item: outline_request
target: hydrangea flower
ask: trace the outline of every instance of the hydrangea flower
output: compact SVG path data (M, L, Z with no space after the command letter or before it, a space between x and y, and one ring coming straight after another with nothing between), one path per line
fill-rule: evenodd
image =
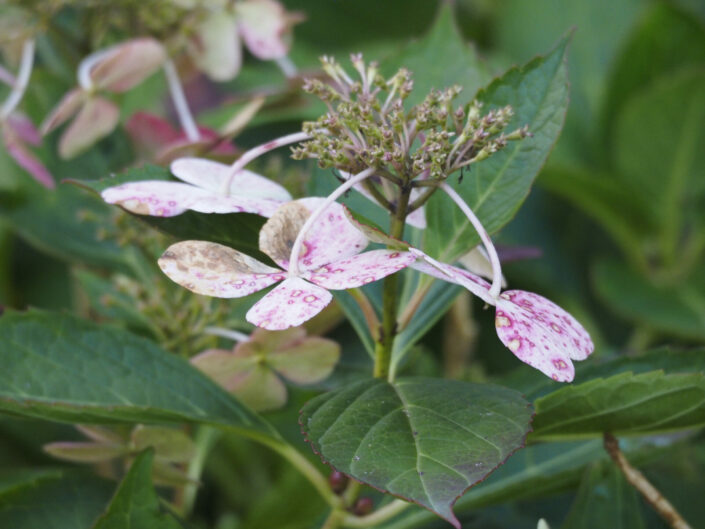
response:
M502 280L501 265L495 248L489 236L475 214L456 192L445 182L438 185L463 211L475 228L486 249L492 266L493 278L491 285L480 277L466 270L436 261L418 249L409 249L411 253L420 259L411 266L432 276L461 285L490 305L496 307L495 327L500 340L522 361L539 370L556 381L568 382L573 380L575 372L573 360L584 360L594 351L594 345L587 331L567 312L549 300L534 293L517 290L501 292Z
M297 14L287 12L281 4L273 0L246 0L233 3L226 0L209 0L202 2L196 2L192 0L171 0L183 7L195 7L200 5L209 11L196 28L195 37L189 45L188 50L196 65L214 81L231 81L239 72L242 62L242 42L255 57L262 60L275 60L285 58L289 51L291 40L291 27L301 19Z
M248 339L237 344L232 351L217 349L207 350L191 359L191 363L240 400L256 411L261 411L277 409L283 406L287 399L287 387L282 379L301 385L312 384L324 380L331 374L340 356L340 347L332 340L314 336L307 336L305 328L300 327L281 331L268 331L257 328Z
M269 217L285 202L291 200L289 193L280 185L264 177L247 170L241 169L231 179L232 170L230 166L205 159L195 158L181 158L173 161L170 167L173 175L185 183L156 180L148 180L123 184L103 190L101 196L106 202L119 205L129 211L137 214L167 217L178 215L188 210L204 213L224 213L247 212ZM223 190L223 185L230 177L230 184L227 192Z
M123 93L137 85L157 70L166 60L165 50L159 42L151 38L137 38L91 54L81 62L78 72L79 87L68 92L46 118L41 127L42 134L46 135L73 117L71 123L61 136L58 148L61 158L72 158L111 132L118 125L120 114L119 108L112 102L97 95L98 92Z
M304 198L286 204L280 207L260 230L259 247L281 268L274 268L231 248L219 244L201 241L187 241L173 244L159 260L159 266L173 281L198 294L227 298L243 297L280 282L280 284L249 309L245 319L259 327L270 330L281 330L300 325L320 312L333 299L329 290L341 290L355 288L382 278L406 267L417 258L411 253L391 250L374 250L361 253L368 244L368 239L346 219L343 206L337 203L326 205L326 200L321 198ZM298 259L289 261L299 234L314 210L318 219L304 234Z

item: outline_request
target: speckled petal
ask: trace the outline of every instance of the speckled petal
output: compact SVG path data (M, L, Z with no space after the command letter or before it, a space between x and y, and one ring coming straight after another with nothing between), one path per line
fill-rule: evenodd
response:
M446 281L458 284L462 286L489 304L494 305L495 301L489 294L490 284L478 276L464 269L436 261L417 249L411 248L410 252L418 258L410 267L433 277Z
M539 325L552 333L555 340L573 360L584 360L594 351L594 345L588 333L574 317L553 302L537 294L519 290L510 290L501 294L500 298L522 308Z
M546 375L559 382L571 382L574 377L574 367L567 351L567 344L562 344L551 329L543 326L532 314L522 307L500 296L497 306L495 321L498 336L504 345L523 362L537 369Z
M189 209L203 213L231 213L244 212L253 213L264 216L270 216L281 204L275 201L235 196L221 196L209 191L187 184L163 181L144 181L128 183L106 189L100 194L106 202L119 205L131 212L137 214L165 217L177 216Z
M289 278L276 287L252 307L246 315L246 320L259 327L270 330L282 330L299 325L312 318L328 305L332 299L331 293L324 289L299 278Z
M303 277L314 283L327 289L340 290L358 287L375 281L401 270L415 261L416 257L409 253L392 250L373 250L342 260L331 263L316 270L305 272Z
M159 266L168 277L180 285L198 294L223 298L235 298L242 297L263 289L286 278L284 273L235 250L219 244L203 241L183 241L170 246L158 261Z
M181 180L199 187L221 193L222 187L230 174L230 166L210 160L199 158L180 158L171 163L172 174ZM253 198L260 198L284 202L291 200L291 196L284 187L262 176L247 170L241 170L233 179L230 189L231 195Z

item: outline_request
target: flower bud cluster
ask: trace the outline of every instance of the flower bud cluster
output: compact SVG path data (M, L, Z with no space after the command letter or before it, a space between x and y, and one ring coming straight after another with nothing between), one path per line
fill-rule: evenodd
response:
M505 134L505 130L514 115L510 106L482 112L482 104L476 101L460 106L453 105L463 88L457 85L441 90L433 90L418 104L408 107L407 100L414 87L411 72L402 68L389 79L382 78L376 63L365 64L360 55L352 55L351 60L358 76L354 80L344 68L333 59L325 56L322 60L323 69L331 80L327 83L317 79L306 80L303 89L323 100L329 111L315 121L304 123L304 130L313 138L293 150L294 159L314 158L322 168L333 168L353 174L370 167L376 168L376 175L400 183L408 183L417 178L443 180L455 171L488 157L506 146L508 141L519 140L530 134L525 126Z

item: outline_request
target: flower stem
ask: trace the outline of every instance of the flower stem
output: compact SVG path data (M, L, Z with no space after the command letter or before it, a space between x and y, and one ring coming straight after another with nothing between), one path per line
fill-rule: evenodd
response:
M375 170L374 168L367 168L346 181L328 196L311 214L307 219L299 231L292 247L289 262L289 276L294 277L298 276L298 262L305 235L310 228L325 210L339 197L356 184L371 176Z
M203 329L204 333L212 335L226 338L232 340L236 342L246 342L250 340L250 336L238 331L216 327L210 326Z
M398 285L398 274L392 274L384 277L382 300L382 323L375 349L374 377L381 378L389 378L392 374L390 370L391 360L394 341L398 329L397 320ZM402 239L411 189L411 186L402 186L395 211L391 219L389 235L396 239Z
M383 507L365 516L357 517L349 514L343 521L343 527L353 529L359 528L374 527L381 523L386 521L400 513L412 504L402 500L396 499Z
M495 248L487 232L476 215L455 190L444 181L439 186L458 206L472 223L480 238L488 254L491 263L493 274L492 284L489 293L494 299L499 295L502 284L502 274L500 261Z
M167 59L163 64L163 68L173 102L181 127L185 133L187 138L191 142L198 142L201 138L201 136L191 111L175 66L171 59Z
M196 452L188 467L187 473L188 478L193 481L184 486L181 498L181 512L184 517L188 517L193 508L198 490L199 485L198 481L200 478L208 456L222 433L214 427L204 425L199 427L195 440Z
M29 39L24 42L22 52L21 60L17 76L10 93L0 109L0 119L4 121L16 109L23 97L28 86L33 66L34 59L35 43L34 39Z
M289 56L285 56L280 58L275 61L277 65L288 80L296 76L298 71L296 66Z
M229 194L233 180L237 174L249 163L260 156L279 147L298 142L307 140L312 137L304 132L299 132L280 137L280 138L267 142L251 149L246 152L231 165L230 172L228 176L223 183L222 194Z
M674 529L691 529L691 527L682 517L674 507L647 479L640 471L632 467L620 449L618 440L611 433L604 433L604 448L624 475L627 481L639 491L646 500L656 511L667 524Z

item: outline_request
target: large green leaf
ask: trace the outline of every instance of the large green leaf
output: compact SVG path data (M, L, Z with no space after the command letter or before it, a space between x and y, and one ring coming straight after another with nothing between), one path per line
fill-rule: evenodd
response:
M480 60L473 47L465 42L455 22L451 4L441 4L437 19L428 34L423 38L408 45L400 54L385 62L385 69L391 73L394 68L404 67L414 74L414 90L406 102L411 105L421 102L432 89L442 89L456 84L463 87L462 101L469 101L475 93L491 79L486 66Z
M663 370L669 374L697 373L705 372L705 349L695 349L683 351L665 347L652 350L637 356L629 355L621 355L609 358L603 356L576 364L576 370L575 383L582 383L598 378L605 378L627 372L638 374L659 370ZM530 401L546 395L556 390L556 383L539 372L519 367L508 375L503 377L495 382L519 391Z
M523 444L531 419L531 407L518 393L501 387L438 379L406 378L392 384L379 379L363 381L338 391L322 395L307 403L301 414L302 428L314 451L335 468L366 484L417 503L441 516L459 528L451 507L465 490L482 480Z
M0 317L0 335L4 372L0 385L0 409L12 413L58 421L77 422L204 422L229 427L249 435L272 436L274 432L265 421L245 407L184 360L161 349L153 342L120 329L85 321L72 316L38 311L24 313L10 312Z
M58 471L18 485L11 489L0 492L0 527L16 529L89 529L94 521L100 514L109 500L114 489L114 484L106 480L90 476Z
M638 193L648 201L653 218L659 222L669 245L676 245L680 238L683 225L689 221L688 215L702 211L702 200L705 193L705 150L701 148L705 141L705 72L695 72L662 79L630 100L624 107L616 123L615 138L615 161L620 173L620 178L631 191Z
M162 509L151 479L153 459L154 455L152 449L139 454L132 464L129 471L119 486L105 513L95 523L92 529L178 529L183 526L169 512Z
M662 332L686 338L701 340L705 338L705 293L695 285L684 284L656 286L620 262L614 261L599 261L593 269L593 283L598 294L615 312L624 317L635 321Z
M655 81L659 76L675 73L683 68L696 67L705 63L705 27L694 18L669 3L655 3L635 28L613 64L611 76L608 81L602 115L605 126L603 137L605 147L609 149L613 124L621 109L633 95L638 93Z
M561 529L591 529L599 527L614 529L646 529L641 513L641 505L637 491L624 478L621 472L612 464L597 463L590 466L587 470L569 514Z
M259 251L258 242L259 230L264 223L266 219L257 215L246 213L216 214L207 214L188 211L183 214L168 218L142 215L134 215L139 219L164 232L180 239L204 240L223 244L247 253L259 258L268 259ZM173 181L168 169L153 165L146 165L141 167L130 169L119 175L94 181L73 181L71 182L99 193L105 189L129 182L135 182L147 180Z
M556 440L600 436L606 432L623 435L660 433L696 427L705 424L705 374L701 373L667 375L660 371L653 371L635 375L629 371L605 379L600 378L581 384L568 386L535 400L536 413L531 436L532 441L550 439Z
M485 104L484 110L511 105L515 113L508 129L527 125L534 136L517 142L512 142L505 148L488 159L473 166L460 184L454 179L448 180L478 216L489 233L496 232L512 218L528 194L530 187L556 141L562 127L568 103L567 73L565 64L568 39L566 38L552 51L544 57L538 57L521 68L513 68L479 92L478 99ZM429 202L426 210L428 225L425 234L424 249L433 256L443 261L452 261L471 250L479 241L479 237L465 216L446 195L437 192Z

